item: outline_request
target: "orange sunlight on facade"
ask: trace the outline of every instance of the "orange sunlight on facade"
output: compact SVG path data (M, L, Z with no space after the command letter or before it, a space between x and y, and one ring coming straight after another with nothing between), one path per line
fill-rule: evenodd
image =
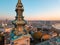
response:
M46 40L51 38L52 37L48 34L46 34L42 36L42 39Z

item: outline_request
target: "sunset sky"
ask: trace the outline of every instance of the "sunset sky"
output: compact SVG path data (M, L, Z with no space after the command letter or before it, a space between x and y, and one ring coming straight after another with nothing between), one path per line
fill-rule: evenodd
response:
M22 2L24 6L24 14L23 14L25 19L28 20L60 20L60 0L22 0ZM16 14L15 10L16 6L18 0L0 0L0 19L6 19L6 18L10 19L14 19L16 15Z

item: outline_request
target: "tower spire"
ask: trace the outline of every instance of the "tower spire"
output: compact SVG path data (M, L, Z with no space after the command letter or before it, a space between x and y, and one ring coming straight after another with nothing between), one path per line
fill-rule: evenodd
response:
M23 5L21 1L22 0L18 0L18 2L16 6L16 11L19 10L24 10L23 7Z
M27 23L24 19L23 12L24 10L23 5L21 1L22 0L18 0L18 3L17 3L15 11L16 11L16 16L14 21L12 21L12 22L14 26L14 27L11 32L10 34L11 38L11 40L14 44L12 45L20 45L21 44L30 45L30 36L27 31L25 27L26 22ZM19 42L22 41L21 43ZM28 40L28 44L27 42ZM25 41L26 41L26 42L25 43Z
M21 3L21 0L18 0L18 3Z
M25 27L24 29L26 22L24 19L23 14L24 9L21 1L22 0L18 0L18 2L16 6L16 10L15 10L17 14L14 21L13 22L14 26L15 24L15 34L19 35L19 34L24 32L25 31Z

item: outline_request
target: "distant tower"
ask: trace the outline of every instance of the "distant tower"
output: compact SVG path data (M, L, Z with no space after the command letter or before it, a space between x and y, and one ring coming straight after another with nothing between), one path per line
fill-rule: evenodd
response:
M21 1L22 0L18 0L18 2L16 6L16 10L15 10L17 14L16 15L15 20L12 22L14 25L15 26L11 32L11 40L13 41L14 45L30 45L30 36L25 29L25 27L26 21L24 20L23 13L24 9L22 4Z

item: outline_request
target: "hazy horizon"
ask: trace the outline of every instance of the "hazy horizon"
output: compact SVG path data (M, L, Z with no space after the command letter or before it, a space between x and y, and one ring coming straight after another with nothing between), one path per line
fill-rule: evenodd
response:
M25 19L28 20L60 20L60 0L22 0L22 1L24 8L24 13L23 14ZM16 6L18 0L0 0L0 19L10 19L11 20L15 18L16 14L15 10Z

